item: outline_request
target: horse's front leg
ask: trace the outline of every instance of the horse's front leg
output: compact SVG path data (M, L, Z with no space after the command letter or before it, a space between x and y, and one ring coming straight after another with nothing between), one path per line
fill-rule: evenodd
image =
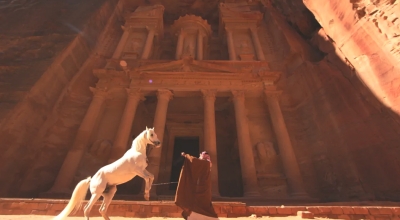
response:
M145 200L149 201L148 200L150 199L149 188L151 187L150 184L150 176L146 175L147 174L143 171L137 171L137 175L141 177L145 180L145 191L144 196ZM154 180L154 177L153 178Z
M146 184L145 192L149 193L151 189L154 179L154 175L145 169L143 172L149 177L149 182L150 183Z

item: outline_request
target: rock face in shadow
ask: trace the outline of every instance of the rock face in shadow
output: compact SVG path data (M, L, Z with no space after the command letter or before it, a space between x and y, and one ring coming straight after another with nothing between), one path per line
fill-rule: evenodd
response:
M325 0L264 0L251 5L262 10L264 17L257 32L263 52L271 70L283 72L277 86L283 92L280 98L280 104L306 190L310 196L326 201L370 200L391 200L396 201L400 199L400 165L398 159L400 155L400 87L400 28L399 24L400 4L397 0L359 0L355 1ZM93 74L93 69L103 68L112 55L122 34L123 15L141 5L161 2L149 1L119 1L113 0L91 1L17 1L0 2L0 151L0 177L0 197L35 197L51 188L66 155L71 146L93 96L88 88L96 86L97 79ZM249 99L246 103L253 147L259 183L266 196L283 197L287 196L276 140L263 97ZM217 99L216 116L220 187L221 195L235 197L242 195L239 152L236 140L234 110L228 100ZM86 152L86 160L81 166L90 165L77 174L80 178L105 163L107 156L95 151L97 145L111 148L119 119L125 100L124 95L120 101L114 100L113 108L106 108L107 117L101 122L103 127L92 142L92 152ZM200 16L209 22L213 31L211 41L218 42L218 1L168 1L164 15L166 30L173 21L188 13ZM147 117L140 120L140 126L151 124L154 110L157 103L156 99L151 103L152 109L140 105L138 113ZM271 161L267 163L262 160L261 144L269 147ZM228 59L227 51L222 51L218 59ZM273 185L266 180L272 176L265 174L275 173ZM171 48L176 47L167 33L164 41L170 40ZM178 113L173 116L179 119L179 106L174 106ZM134 132L138 133L142 127L136 126ZM231 182L236 182L228 187L222 186ZM203 108L200 104L195 110Z
M116 2L110 1L97 1L82 3L72 1L67 3L63 2L43 1L34 2L28 1L5 1L3 6L0 29L2 34L0 60L1 76L0 139L2 152L0 170L6 180L1 182L3 196L18 196L18 189L36 192L25 196L37 195L39 191L47 190L56 175L68 148L73 140L77 129L84 115L91 98L89 87L94 85L95 79L92 73L93 68L103 66L104 59L100 55L108 55L106 50L96 47L96 41L108 34L100 35L109 19L112 26L118 27L118 21L113 14ZM112 33L115 29L118 37L121 31L112 27L108 32ZM95 50L100 56L96 57L90 56Z
M308 14L300 1L292 2L293 7L285 1L273 1L272 4L291 25L296 32L311 45L325 54L320 62L303 62L298 59L290 59L285 79L279 82L285 92L281 101L292 142L309 192L322 193L319 197L329 200L363 199L399 200L398 185L400 179L391 174L399 172L397 140L399 135L398 79L399 61L399 25L398 21L399 5L396 1L339 1L333 0L324 2L309 0L303 2L323 28L312 22L307 22Z

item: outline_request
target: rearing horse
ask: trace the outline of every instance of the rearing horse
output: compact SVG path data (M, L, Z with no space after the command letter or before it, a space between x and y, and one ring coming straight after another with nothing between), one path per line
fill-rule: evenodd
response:
M149 193L154 179L154 175L148 172L145 168L147 167L146 154L146 148L147 144L151 144L158 148L161 144L153 128L146 128L146 129L133 140L131 148L119 159L114 162L99 169L95 175L79 182L73 192L70 200L66 207L54 220L60 220L66 218L85 198L88 189L90 186L91 198L84 208L84 216L89 220L89 216L91 209L97 200L102 196L104 197L99 211L105 220L110 220L107 214L107 210L117 190L116 186L129 181L137 175L143 178L146 181L144 198L148 201L150 196Z

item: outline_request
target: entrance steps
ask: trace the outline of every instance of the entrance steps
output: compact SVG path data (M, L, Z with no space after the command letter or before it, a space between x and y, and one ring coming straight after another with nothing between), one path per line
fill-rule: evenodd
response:
M251 202L250 200L246 202L236 201L214 201L213 205L219 217L244 217L253 215L258 216L269 216L273 217L294 216L298 215L309 218L313 216L320 218L351 219L400 219L400 203L390 202L382 202L324 203L306 204L302 203L296 204L285 203L276 201L264 202L257 201ZM134 217L144 218L149 217L181 217L181 209L175 205L173 201L135 201L113 200L109 208L109 216ZM0 215L49 215L56 216L66 205L69 200L51 199L14 199L0 198ZM101 202L97 202L91 211L91 216L100 216L98 210ZM80 210L70 216L83 216L83 211ZM87 201L82 204L85 205Z

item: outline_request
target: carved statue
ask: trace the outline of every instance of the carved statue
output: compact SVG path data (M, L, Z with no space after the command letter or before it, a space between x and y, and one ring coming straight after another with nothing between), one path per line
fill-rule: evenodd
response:
M189 56L194 58L195 56L196 50L195 46L194 39L192 36L186 38L185 43L186 44L184 49L183 52L182 57L189 57Z
M192 15L186 15L174 21L174 23L171 27L172 31L178 36L177 40L176 55L176 59L181 59L185 57L191 57L195 59L202 60L203 58L203 51L204 45L207 45L207 40L211 35L212 32L211 27L207 22L207 21L198 16Z
M130 49L134 52L138 52L140 47L141 47L141 39L137 38L133 38L131 43L131 47Z
M256 147L259 158L263 163L267 163L272 158L277 156L277 154L274 148L272 143L270 142L260 142L256 144Z
M141 53L141 49L143 45L143 41L142 39L137 37L133 37L127 45L127 46L125 49L124 58L134 59L138 59L140 57Z
M189 56L193 57L193 53L192 52L194 49L194 47L190 44L186 46L184 52L183 51L183 56Z
M257 143L255 147L257 152L259 164L260 165L259 170L262 173L272 175L280 175L279 158L277 153L274 147L272 142L266 141L261 142Z
M112 145L111 141L107 140L98 140L96 141L95 141L90 149L90 154L94 156L103 157L101 156L107 155L110 153L112 146Z
M250 61L248 60L254 60L255 56L254 52L252 49L252 43L247 39L242 39L240 42L238 47L237 48L237 53L241 59L242 60Z
M242 40L240 44L240 54L251 54L254 52L251 49L247 40Z

